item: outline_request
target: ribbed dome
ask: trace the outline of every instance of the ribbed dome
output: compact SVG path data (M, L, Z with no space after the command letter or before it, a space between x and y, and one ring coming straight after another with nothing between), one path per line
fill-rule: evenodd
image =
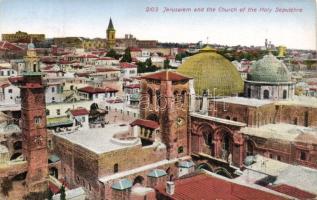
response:
M253 65L251 70L248 76L247 80L261 82L288 82L292 79L287 68L283 62L277 59L274 55L270 54L269 55L265 55L262 59L259 60Z
M216 91L216 96L229 96L233 94L239 93L243 91L243 82L241 77L239 73L233 64L221 55L216 53L215 50L207 46L207 47L201 49L199 53L188 58L176 71L190 77L194 78L194 88L197 95L202 95L204 90L209 90L210 94L214 95L213 92ZM215 91L213 88L217 88Z

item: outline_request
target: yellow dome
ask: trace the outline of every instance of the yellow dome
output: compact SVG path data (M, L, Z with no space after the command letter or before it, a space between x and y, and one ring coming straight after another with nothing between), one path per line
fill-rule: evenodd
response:
M199 53L190 57L186 60L184 62L176 71L187 76L194 78L194 85L195 91L197 95L202 95L204 90L209 90L210 95L214 95L214 91L216 94L216 96L228 96L239 93L243 92L243 81L238 71L234 65L228 60L219 54L217 54L213 48L208 46L202 49L201 49Z

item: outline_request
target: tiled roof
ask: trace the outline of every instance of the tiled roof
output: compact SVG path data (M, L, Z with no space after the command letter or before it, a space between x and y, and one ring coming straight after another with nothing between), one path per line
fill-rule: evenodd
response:
M120 67L123 68L134 68L138 67L134 64L126 62L122 62L121 64L120 62Z
M156 121L141 119L137 119L134 121L129 125L134 126L136 125L141 126L152 129L156 129L160 127L160 126Z
M10 86L10 84L5 82L6 83L0 83L0 88L5 88L9 86Z
M194 164L192 161L181 161L178 166L182 168L190 168L195 165Z
M120 179L120 180L113 184L112 187L114 189L118 190L122 190L127 189L132 187L132 182L130 180L126 179Z
M111 57L102 57L97 59L98 60L117 60Z
M99 58L95 55L87 54L89 55L85 55L77 56L80 58Z
M140 88L140 84L131 84L124 87L132 89L136 88Z
M159 72L158 72L142 76L143 79L149 79L165 81L176 81L187 80L191 79L191 78L184 76L176 72L168 71L161 71Z
M109 68L96 68L96 72L107 72L120 71L119 69Z
M75 73L75 76L82 77L87 77L92 73L86 72L82 72L80 73Z
M73 116L75 116L88 115L89 113L87 109L83 108L80 108L71 110L70 111Z
M197 175L191 176L181 179L175 180L175 191L173 195L168 195L165 191L165 187L160 186L156 188L159 192L164 195L169 197L174 200L183 200L196 199L213 200L218 199L229 200L267 200L265 199L274 200L282 200L286 198L271 193L241 185L237 184L223 178L219 178L205 174L199 174Z
M151 177L155 177L156 178L161 177L167 175L167 174L164 170L160 169L155 169L151 171L147 176Z
M94 94L99 93L114 92L118 92L118 90L108 87L104 88L97 88L90 86L86 86L86 87L78 89L78 91L88 93Z
M298 188L283 184L279 185L273 186L267 186L268 188L281 193L294 197L300 199L313 199L317 196L315 195L310 193L299 189Z
M134 47L130 48L131 53L133 51L141 52L142 50L139 48Z
M6 41L0 41L0 49L3 50L7 50L20 51L24 50L23 48L19 46L12 43L10 43Z

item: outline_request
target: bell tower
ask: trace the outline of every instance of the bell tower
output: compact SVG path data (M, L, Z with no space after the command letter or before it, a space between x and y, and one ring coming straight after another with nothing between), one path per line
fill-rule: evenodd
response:
M166 145L167 151L167 159L172 159L188 155L190 151L189 142L188 126L189 122L189 80L192 79L172 71L163 71L147 75L142 77L140 107L140 114L141 118L158 122L160 126L161 141Z
M21 89L21 96L22 100L21 105L21 111L22 129L23 141L22 146L24 158L27 162L27 171L26 184L29 192L34 192L45 191L47 188L48 168L47 135L46 126L45 97L44 86L42 80L42 74L39 69L39 58L36 53L34 46L31 42L28 46L27 54L24 59L25 59L26 67L23 73L23 80L20 87Z
M107 46L109 49L113 49L111 48L115 47L116 40L115 38L115 34L116 32L113 25L111 17L110 19L107 30Z

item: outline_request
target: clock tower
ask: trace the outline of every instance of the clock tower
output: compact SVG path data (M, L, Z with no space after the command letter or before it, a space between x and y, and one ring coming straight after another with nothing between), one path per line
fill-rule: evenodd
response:
M20 87L21 89L21 96L22 100L21 105L21 111L22 129L23 141L22 145L24 158L27 162L27 171L26 184L29 192L36 192L45 191L47 188L48 168L47 135L46 127L45 96L44 86L42 80L42 74L39 69L39 58L36 53L34 46L31 42L28 46L27 54L24 59L26 64L23 74L23 80Z
M142 77L140 107L140 114L141 118L158 122L160 126L161 141L166 145L167 151L167 159L172 159L188 155L190 151L189 146L189 136L188 132L189 116L189 80L192 79L175 72L169 71L160 71L162 72L153 73Z

